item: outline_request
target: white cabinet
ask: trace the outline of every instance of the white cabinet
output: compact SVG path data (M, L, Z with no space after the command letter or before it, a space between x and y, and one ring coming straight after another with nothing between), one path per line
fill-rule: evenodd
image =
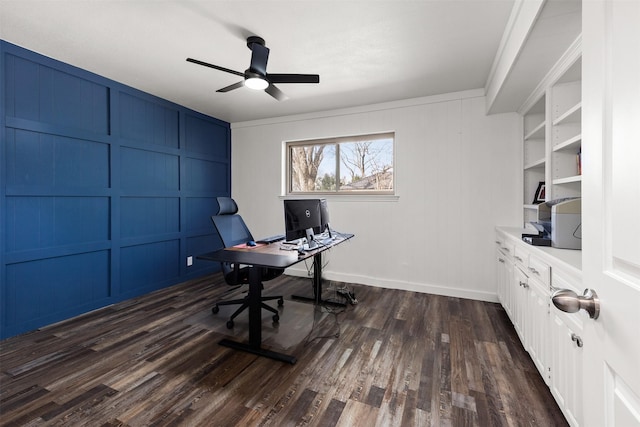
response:
M517 293L514 320L514 327L535 365L547 384L549 383L549 317L550 295L549 287L550 271L550 266L529 252L524 244L516 244L514 251L515 266L512 290Z
M543 379L548 386L570 425L575 426L582 425L582 338L582 316L575 314L567 314L556 309L551 302L552 289L570 289L580 294L581 272L580 251L536 247L528 245L519 239L522 230L510 228L511 232L497 231L497 252L498 297L509 316L519 337Z
M499 300L510 318L512 318L512 304L511 300L512 296L511 287L511 282L513 274L513 269L512 252L513 244L509 245L505 244L505 237L499 233L495 241L496 245L496 265L497 293Z
M528 294L527 298L528 310L530 317L528 324L529 326L527 335L528 339L527 347L531 358L547 385L549 385L550 379L550 359L549 351L551 343L549 339L550 326L549 328L550 297L549 288L543 286L541 282L531 277L528 283Z
M513 312L513 316L512 320L516 331L526 350L527 348L528 336L527 332L528 332L529 309L527 300L528 276L524 273L520 267L515 267L512 281L513 301L514 305L512 310Z
M551 355L550 388L553 395L565 416L571 426L582 426L582 405L583 393L582 384L583 352L581 335L583 327L581 319L581 315L565 313L552 306L550 311L551 321L551 341L550 345ZM578 293L577 284L560 273L553 273L553 287L560 289L570 289Z

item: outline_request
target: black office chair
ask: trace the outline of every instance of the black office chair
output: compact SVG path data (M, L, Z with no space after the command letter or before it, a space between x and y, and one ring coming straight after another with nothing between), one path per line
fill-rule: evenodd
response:
M219 210L217 214L210 217L225 247L230 247L254 240L241 216L237 214L238 208L234 200L228 197L218 197ZM231 286L235 286L249 284L249 266L242 267L238 264L221 263L225 282ZM247 308L249 304L249 294L241 299L220 301L211 309L214 314L219 313L219 306L241 304L240 308L235 311L227 322L227 328L233 329L235 317ZM275 323L279 321L278 311L265 303L263 301L278 300L278 306L282 306L284 301L282 296L261 297L262 302L262 308L274 313L272 318ZM274 279L283 273L285 269L263 268L261 272L261 280L266 281Z

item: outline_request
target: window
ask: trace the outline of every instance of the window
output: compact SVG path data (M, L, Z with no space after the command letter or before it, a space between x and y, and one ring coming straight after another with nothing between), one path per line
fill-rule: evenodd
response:
M290 142L286 143L287 155L287 194L318 193L363 194L394 194L394 184L393 166L394 160L394 133L378 134L305 141Z

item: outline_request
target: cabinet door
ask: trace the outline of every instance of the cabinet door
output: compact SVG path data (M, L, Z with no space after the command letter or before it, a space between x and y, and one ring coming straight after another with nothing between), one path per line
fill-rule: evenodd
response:
M514 312L515 306L515 293L513 287L513 268L514 270L513 262L507 258L504 264L505 288L505 298L506 302L505 309L510 318L513 324L515 322Z
M514 273L512 284L512 289L514 296L514 326L522 342L525 349L528 348L527 337L528 326L527 324L529 308L527 298L528 276L519 268L517 267L513 269Z
M500 302L504 308L507 300L505 298L506 294L505 286L506 288L505 273L505 256L498 250L496 250L496 262L495 266L496 270L496 290L499 302Z
M550 298L549 293L541 283L532 278L529 278L528 298L528 304L530 315L528 323L527 336L529 354L541 375L547 384L549 384L548 354L549 342L549 322Z
M498 297L502 305L512 322L514 321L512 310L513 306L511 286L513 271L513 261L499 249L496 252L496 271L497 289Z
M555 307L551 309L551 336L552 340L551 347L551 367L550 390L571 426L582 426L582 363L583 357L581 337L577 326L568 321L565 314L561 313Z

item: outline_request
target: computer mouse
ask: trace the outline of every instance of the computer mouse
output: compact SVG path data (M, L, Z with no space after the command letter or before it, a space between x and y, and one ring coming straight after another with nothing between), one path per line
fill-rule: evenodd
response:
M256 246L256 242L252 240L251 240L247 242L246 245L247 246L253 247Z

